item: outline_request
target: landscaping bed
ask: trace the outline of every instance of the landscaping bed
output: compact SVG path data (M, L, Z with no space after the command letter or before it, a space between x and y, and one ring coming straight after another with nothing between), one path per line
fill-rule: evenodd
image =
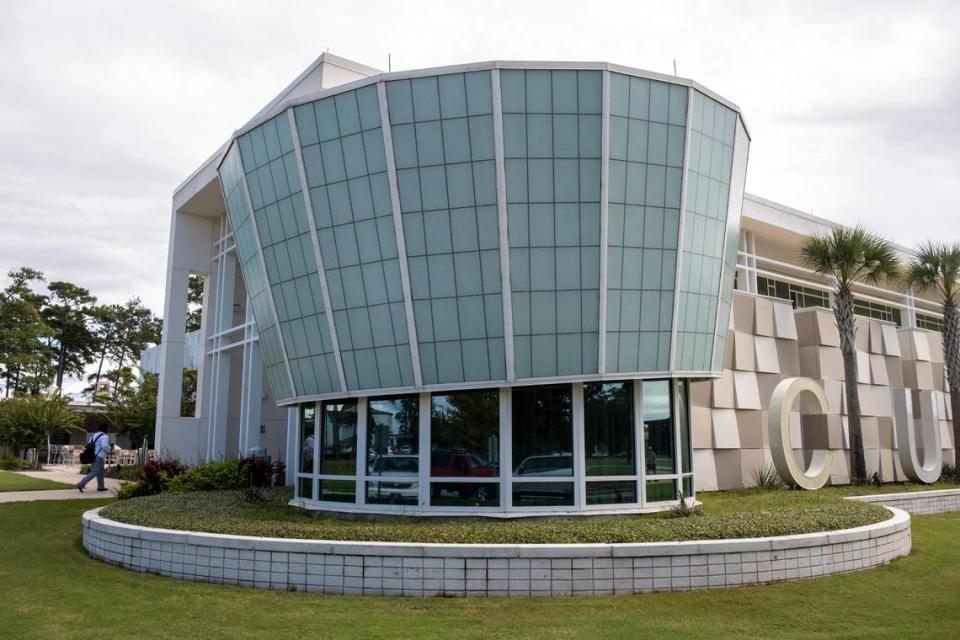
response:
M681 518L674 512L643 515L510 520L468 519L427 520L410 518L354 519L301 510L287 505L292 493L287 488L265 491L262 500L250 500L249 495L236 491L171 492L113 503L101 513L103 517L124 523L159 528L241 535L304 539L436 543L534 544L591 543L627 543L742 538L788 535L851 528L880 522L890 517L889 511L877 505L844 500L838 491L807 492L783 490L720 492L697 496L704 502L699 514Z

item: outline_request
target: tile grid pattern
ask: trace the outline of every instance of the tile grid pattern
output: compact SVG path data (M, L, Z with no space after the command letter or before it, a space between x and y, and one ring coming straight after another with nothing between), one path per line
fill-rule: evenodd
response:
M93 557L136 570L156 573L180 579L270 589L345 594L425 596L528 596L601 595L687 590L759 584L861 570L885 564L911 551L910 517L901 511L885 522L852 530L761 540L737 540L661 545L582 545L576 548L546 545L485 547L449 545L384 545L247 538L144 529L103 520L93 510L84 515L84 546Z

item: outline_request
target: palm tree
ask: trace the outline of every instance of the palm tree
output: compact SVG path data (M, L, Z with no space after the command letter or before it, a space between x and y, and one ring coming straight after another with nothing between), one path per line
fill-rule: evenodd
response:
M939 244L927 241L915 252L908 267L904 283L918 293L927 292L934 293L942 299L942 307L944 319L943 342L943 350L949 386L955 448L960 441L960 388L960 321L958 304L960 296L960 244Z
M857 383L856 336L853 285L859 282L877 284L884 280L895 282L900 278L900 268L896 250L892 244L859 226L852 228L836 226L828 233L817 234L804 240L800 246L800 259L803 264L818 273L832 279L835 285L833 306L843 359L851 454L852 458L851 483L866 482L866 472L861 423L861 414Z

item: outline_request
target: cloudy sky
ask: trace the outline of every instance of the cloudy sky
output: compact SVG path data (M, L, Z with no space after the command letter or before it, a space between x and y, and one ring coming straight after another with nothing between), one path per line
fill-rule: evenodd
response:
M676 58L679 74L695 79L741 105L753 136L747 184L748 191L842 223L860 222L905 245L932 235L960 241L960 2L639 2L426 2L57 2L0 0L0 272L30 264L53 278L73 280L109 303L137 295L160 314L172 190L231 134L324 50L384 69L391 53L394 70L493 59L604 60L669 73Z

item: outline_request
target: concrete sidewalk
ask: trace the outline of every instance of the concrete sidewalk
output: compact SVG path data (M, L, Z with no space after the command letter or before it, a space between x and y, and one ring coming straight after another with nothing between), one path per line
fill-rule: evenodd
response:
M122 481L106 477L105 484L108 490L103 492L96 491L96 479L90 481L82 494L77 489L0 492L0 504L4 503L55 500L94 499L114 498ZM74 485L83 477L79 471L79 467L50 466L44 466L42 471L28 471L16 472L26 476Z

